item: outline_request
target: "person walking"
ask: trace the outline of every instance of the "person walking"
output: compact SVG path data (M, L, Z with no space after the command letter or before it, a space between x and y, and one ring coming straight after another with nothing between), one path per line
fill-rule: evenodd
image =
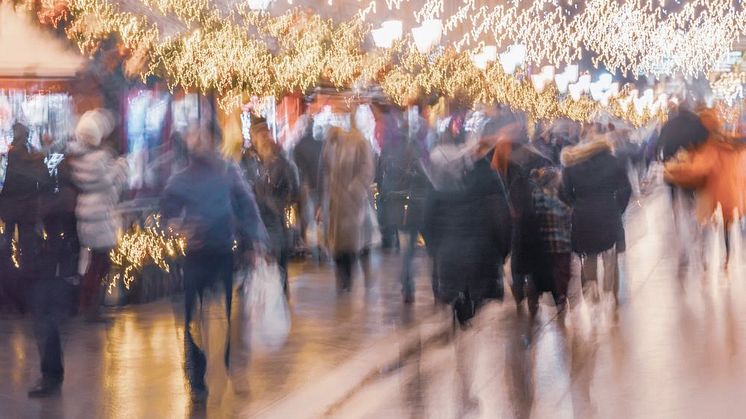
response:
M41 258L41 231L36 227L40 220L39 205L42 192L48 187L50 181L48 172L41 155L31 152L28 143L30 132L26 126L20 123L15 123L12 128L13 132L13 139L8 155L5 182L0 195L0 218L4 223L4 240L5 244L4 267L0 284L21 313L26 312L30 307L30 299L35 282L38 277L38 262Z
M252 125L251 129L252 147L246 151L242 160L243 167L249 181L253 186L254 195L264 224L269 234L272 254L277 261L281 271L284 293L289 297L288 278L288 265L292 249L291 231L286 221L286 212L290 207L298 202L299 184L297 168L291 161L286 158L280 146L271 137L266 121L258 118Z
M513 227L511 243L511 268L512 282L511 287L515 301L520 308L526 294L526 287L532 287L540 255L540 235L538 229L538 221L533 207L532 194L537 187L530 175L532 171L550 165L551 161L529 143L525 115L511 112L503 112L489 125L494 127L494 133L488 134L496 145L491 164L505 181L510 200L513 219Z
M665 164L664 178L675 185L695 189L697 219L703 224L709 222L719 205L722 211L726 254L725 264L726 268L730 254L729 227L742 217L746 208L746 149L733 138L723 132L722 124L715 110L708 109L700 113L701 122L708 131L708 138L704 143L692 147L690 151L679 152L676 157Z
M325 142L322 157L322 171L323 175L322 190L322 204L327 245L334 258L338 292L351 292L353 269L358 258L370 239L366 233L366 223L373 221L368 218L373 216L370 198L370 189L374 175L373 153L371 147L357 130L346 131L335 127L328 131L329 136Z
M122 229L121 222L115 211L127 178L127 167L125 159L115 158L113 152L101 143L114 129L114 120L110 113L102 108L82 114L75 130L75 141L69 144L68 150L73 181L79 192L75 211L77 219L78 236L81 246L90 249L90 260L81 281L79 310L89 321L99 321L100 292L102 283L107 277L110 267L109 253L116 245Z
M42 219L47 238L44 242L40 264L41 274L33 292L34 333L39 351L41 379L27 394L32 398L46 397L59 393L64 377L64 369L61 332L61 328L72 311L72 303L74 299L74 286L78 281L78 267L80 248L78 237L75 210L78 191L72 180L71 168L68 159L60 153L49 153L47 159L47 165L51 173L51 187L42 195Z
M563 167L562 199L573 209L571 238L573 251L581 256L581 280L585 297L594 301L598 301L598 259L602 258L604 266L604 275L603 290L613 296L614 300L618 305L619 277L617 247L619 232L623 230L622 216L628 205L632 190L625 168L613 154L613 145L605 136L591 131L580 144L563 149L561 156Z
M497 172L491 169L488 153L495 145L483 141L475 151L462 144L461 148L467 150L469 156L455 150L459 144L433 149L436 178L435 189L428 200L424 220L426 241L430 252L433 256L438 299L453 308L455 322L466 326L486 300L503 298L502 267L510 249L511 219L507 192ZM485 128L482 140L488 139L496 130L496 126ZM461 136L455 132L456 139Z
M207 339L200 326L207 319L209 308L209 292L216 288L221 288L228 326L225 342L224 363L229 368L230 350L230 324L232 301L234 257L234 239L237 243L243 262L251 263L254 258L263 254L269 242L269 238L249 184L241 175L239 167L222 159L216 151L216 142L212 134L195 130L186 135L186 143L189 155L189 164L184 170L171 176L161 198L161 216L169 229L182 235L187 241L183 267L185 316L185 372L190 388L192 401L199 404L207 400L208 390L205 380L207 361L205 350Z
M414 274L412 266L420 234L423 228L423 220L427 196L432 188L426 170L428 152L426 144L429 127L422 117L416 130L410 130L410 135L405 149L406 169L404 174L407 187L406 204L402 228L407 237L406 247L404 251L400 276L402 287L402 293L404 304L410 304L414 302Z
M300 182L300 209L304 241L314 260L321 260L322 252L319 240L319 228L316 218L320 208L321 172L321 159L323 147L323 128L314 126L313 120L308 116L306 122L306 128L304 134L293 149L293 160L298 169Z
M570 207L560 199L561 173L558 168L552 166L533 170L531 176L537 186L532 193L533 206L536 216L541 246L535 277L532 286L528 288L527 296L530 314L535 315L538 309L539 298L543 292L551 292L559 314L564 315L567 303L567 294L571 273L571 222L572 212Z

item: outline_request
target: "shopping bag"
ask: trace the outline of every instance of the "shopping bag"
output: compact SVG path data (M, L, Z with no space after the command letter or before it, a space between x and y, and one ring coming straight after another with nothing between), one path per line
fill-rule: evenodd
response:
M283 290L281 276L279 268L276 263L268 263L260 258L249 278L248 286L244 287L245 296L244 301L248 306L245 310L249 315L250 345L253 351L274 351L282 347L286 341L289 333L291 322L288 304Z

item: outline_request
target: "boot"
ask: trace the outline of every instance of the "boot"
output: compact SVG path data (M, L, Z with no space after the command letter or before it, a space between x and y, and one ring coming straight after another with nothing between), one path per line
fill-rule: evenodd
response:
M48 397L59 394L61 389L62 383L62 379L42 378L38 384L30 389L29 388L28 395L29 398L41 398Z

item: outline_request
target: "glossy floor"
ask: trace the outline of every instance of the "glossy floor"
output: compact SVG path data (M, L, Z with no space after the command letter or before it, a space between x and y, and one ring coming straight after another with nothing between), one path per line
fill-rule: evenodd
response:
M385 374L334 412L338 418L625 418L746 418L746 408L741 404L746 390L746 278L741 234L732 233L733 253L727 272L723 267L723 235L711 230L698 237L675 228L669 195L660 189L637 207L632 207L627 220L628 250L622 260L623 279L622 302L616 319L610 302L594 305L580 304L561 322L551 304L542 305L539 321L531 326L527 316L518 313L513 302L488 306L469 331L457 333L449 343L428 349L393 373Z

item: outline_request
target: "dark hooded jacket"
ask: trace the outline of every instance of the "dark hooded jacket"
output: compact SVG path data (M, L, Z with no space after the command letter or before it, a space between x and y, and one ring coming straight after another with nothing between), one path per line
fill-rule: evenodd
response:
M0 218L8 222L19 222L34 223L40 220L39 207L41 196L50 186L50 176L43 160L43 156L27 151L24 145L14 145L9 152L7 157L8 161L4 185L0 194Z
M451 304L464 296L477 303L485 299L501 297L499 281L502 264L510 249L511 220L507 194L496 172L492 171L488 159L481 159L463 177L463 189L455 191L433 191L428 200L425 212L424 233L429 252L434 256L437 282L437 293L442 302Z
M631 194L631 186L624 167L614 155L612 144L604 137L572 147L566 148L562 153L563 172L562 199L573 208L571 241L574 252L584 254L595 254L611 249L621 238L619 233L623 231L622 216L628 204Z

